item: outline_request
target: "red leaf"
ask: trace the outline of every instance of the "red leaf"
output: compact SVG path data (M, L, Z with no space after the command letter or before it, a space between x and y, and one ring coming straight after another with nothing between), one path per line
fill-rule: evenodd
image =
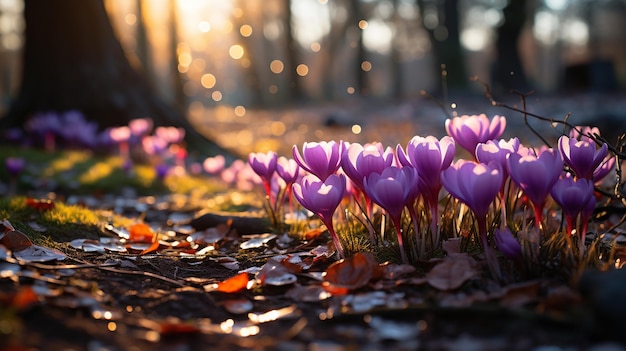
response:
M0 244L4 246L8 249L15 252L23 250L33 245L26 235L22 232L13 230L7 232L2 236L0 240Z
M147 224L143 223L139 223L132 225L129 229L129 241L145 243L151 243L155 241L155 234L152 230Z
M216 290L221 292L228 293L233 293L238 292L247 288L248 281L249 281L248 277L248 273L243 272L226 280L217 284L217 288Z
M19 289L15 294L11 302L11 306L21 310L37 302L38 302L38 297L31 286L24 286Z
M330 292L337 295L345 294L352 290L360 288L368 284L372 279L380 277L382 271L374 256L369 253L358 253L353 256L334 263L327 268L323 284L325 289Z
M181 323L177 323L171 322L173 323L164 322L159 325L160 334L165 335L170 335L191 334L196 333L200 331L199 328L193 325Z
M46 199L39 199L27 198L26 201L26 205L31 208L42 211L54 209L55 205L55 204L52 200Z

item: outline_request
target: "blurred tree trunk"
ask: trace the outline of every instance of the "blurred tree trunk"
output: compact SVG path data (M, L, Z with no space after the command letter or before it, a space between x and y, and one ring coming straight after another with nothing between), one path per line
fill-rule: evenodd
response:
M429 34L433 49L433 53L435 58L436 70L441 73L442 77L438 91L442 91L445 96L447 93L447 89L457 90L464 90L468 88L469 84L469 78L466 72L464 57L460 42L460 18L458 8L459 0L443 0L427 6L437 6L438 27L434 28L430 28L424 26ZM420 20L424 22L425 7L429 1L423 0L416 0L420 11Z
M296 100L304 98L299 76L296 71L296 69L299 63L299 56L298 44L293 36L292 19L291 4L291 0L284 0L284 4L285 18L284 16L285 39L287 47L287 54L285 67L289 75L290 86L291 90L291 97Z
M97 121L101 127L126 125L133 118L151 117L157 125L169 125L186 128L188 142L195 148L212 153L223 151L196 131L189 123L182 112L164 103L152 90L144 76L131 67L118 40L115 36L102 0L26 0L24 10L26 24L23 57L21 87L6 116L0 122L3 127L21 127L28 117L37 112L77 110L81 111L87 119Z
M349 13L351 14L348 20L349 23L356 26L358 33L356 47L355 69L356 83L356 94L363 95L368 95L368 85L366 73L360 65L365 61L366 57L363 41L363 30L359 27L359 23L362 19L363 21L361 8L358 0L351 0L350 5L351 7Z
M346 40L349 40L351 24L349 20L344 19L339 21L336 17L339 12L346 10L346 4L342 1L333 1L328 3L330 15L330 28L329 33L325 39L326 42L324 46L327 50L321 51L323 64L319 65L324 69L323 76L323 85L324 99L329 100L333 100L335 96L335 88L337 81L342 79L337 77L337 61L335 60L339 55L341 50L346 44Z
M523 66L520 58L518 45L520 35L526 22L527 0L510 0L507 6L503 9L504 21L497 31L497 37L495 45L497 56L494 66L492 77L493 87L494 90L517 90L525 93L529 88L529 86Z
M170 52L171 56L170 61L170 70L174 102L176 108L183 111L186 107L186 97L184 93L183 84L178 68L178 24L179 26L177 4L176 0L169 0L168 6L170 17L169 27L170 45Z

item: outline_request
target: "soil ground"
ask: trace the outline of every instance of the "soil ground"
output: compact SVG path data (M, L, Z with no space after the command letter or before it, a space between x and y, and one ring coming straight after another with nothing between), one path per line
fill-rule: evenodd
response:
M232 277L237 272L210 258L185 258L164 254L144 256L85 252L66 245L62 250L69 256L63 262L0 267L4 279L0 279L0 350L343 350L622 350L623 337L607 327L607 323L597 315L595 301L564 281L527 282L496 297L488 294L496 291L484 274L452 291L440 291L425 284L368 285L347 296L337 296L312 302L286 296L292 286L264 286L233 294L205 291L204 286ZM399 106L389 111L380 108L376 113L358 115L363 109L349 108L340 113L315 110L311 119L270 114L244 123L253 135L249 141L240 145L240 151L244 153L268 140L286 153L291 145L301 143L304 138L331 139L345 135L366 141L380 140L391 145L406 142L411 135L441 135L443 118L421 119L426 111L408 106L408 113L391 123L379 117L388 112L397 114ZM314 123L294 135L263 131L255 125L281 119L287 131L297 130L300 125ZM239 261L241 269L262 265L269 257L264 250L253 251ZM225 131L218 140L240 136L242 126L225 122L218 126ZM333 260L318 261L311 271L323 271ZM350 134L351 126L359 123L366 127L362 134ZM299 275L297 284L306 285L312 281L311 276ZM358 297L370 302L369 308L356 308ZM548 107L560 118L561 105L554 103ZM28 303L23 306L15 303L15 296L23 296ZM403 279L419 278L424 274L416 271ZM37 300L26 298L32 288ZM522 129L524 124L518 121L510 124ZM71 269L50 266L77 265ZM160 217L167 219L169 215L166 208ZM259 316L267 317L267 321L258 321ZM376 299L384 299L380 304L372 303Z

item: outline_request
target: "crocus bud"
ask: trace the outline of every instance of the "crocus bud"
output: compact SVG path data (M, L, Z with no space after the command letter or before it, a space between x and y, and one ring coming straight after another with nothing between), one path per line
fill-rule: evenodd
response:
M494 234L496 245L499 250L505 257L514 261L520 261L523 257L522 249L521 245L513 235L507 227L503 229L495 229Z

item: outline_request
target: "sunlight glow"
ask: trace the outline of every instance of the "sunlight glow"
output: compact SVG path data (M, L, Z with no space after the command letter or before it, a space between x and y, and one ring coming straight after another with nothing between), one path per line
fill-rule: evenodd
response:
M252 35L253 31L252 27L249 25L245 24L240 27L240 34L244 37L249 37Z
M462 31L461 36L461 44L468 50L477 52L485 49L490 42L491 30L486 27L480 27L476 26L474 27L470 27Z
M214 87L216 83L216 78L213 74L207 73L208 74L204 74L201 79L201 83L204 88L210 89Z
M554 45L557 40L557 33L559 26L559 20L557 16L547 11L539 11L535 16L535 23L533 28L533 32L538 41L546 45Z
M321 4L316 0L299 0L291 2L292 19L294 34L294 38L304 47L309 47L312 43L319 42L330 32L330 16L328 7Z
M304 77L305 76L309 73L309 69L307 65L305 64L299 64L296 69L296 73L300 76Z
M369 50L377 52L381 54L386 54L390 52L394 33L390 25L379 19L368 21L368 24L363 31L363 45Z
M284 69L284 65L282 61L280 60L273 60L270 64L270 69L273 73L277 74L281 73Z
M242 58L244 54L244 49L241 45L237 44L230 46L229 53L230 57L237 60Z

